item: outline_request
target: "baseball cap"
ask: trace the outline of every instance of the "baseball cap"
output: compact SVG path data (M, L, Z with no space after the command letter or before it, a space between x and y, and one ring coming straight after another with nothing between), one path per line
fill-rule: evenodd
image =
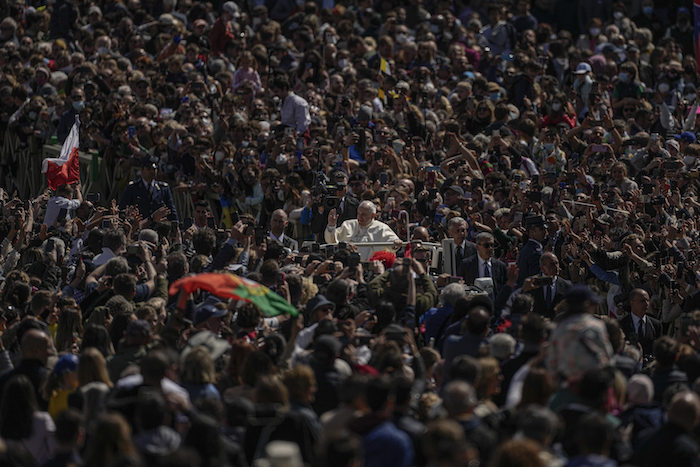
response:
M451 190L459 194L461 198L465 196L465 192L464 191L461 187L456 185L451 185L453 186L449 186L449 188L445 191Z
M319 308L326 306L331 306L334 310L335 304L331 302L322 294L318 294L313 297L307 302L306 309L308 313L312 313Z
M147 321L143 320L135 320L130 322L127 326L125 333L126 336L139 337L148 337L151 332L151 326Z
M211 303L206 302L201 304L195 309L194 314L194 319L193 324L196 326L212 318L218 318L223 316L227 314L228 310L219 308Z
M592 70L591 65L587 63L583 62L578 64L574 72L574 74L582 74L593 71Z
M59 358L54 366L53 371L56 375L60 377L67 373L77 371L79 359L76 355L72 354L64 354Z
M696 138L695 134L689 131L686 131L679 134L672 136L676 139L690 143L694 143L696 142Z
M237 18L238 17L240 16L239 9L238 5L232 1L228 1L223 4L222 9L223 11L228 13Z

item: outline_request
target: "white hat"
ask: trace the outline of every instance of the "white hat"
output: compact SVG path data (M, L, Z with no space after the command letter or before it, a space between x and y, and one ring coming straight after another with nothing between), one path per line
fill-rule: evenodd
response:
M584 74L592 71L592 69L591 65L585 62L583 62L578 64L574 72L574 74Z

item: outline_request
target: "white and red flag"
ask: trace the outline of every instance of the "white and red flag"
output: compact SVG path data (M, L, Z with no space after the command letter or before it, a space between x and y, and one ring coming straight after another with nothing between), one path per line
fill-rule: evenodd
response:
M76 115L74 124L68 136L63 144L59 158L47 158L43 160L42 167L42 173L46 173L48 187L54 190L62 184L72 184L80 181L79 162L79 130L80 122L78 116Z

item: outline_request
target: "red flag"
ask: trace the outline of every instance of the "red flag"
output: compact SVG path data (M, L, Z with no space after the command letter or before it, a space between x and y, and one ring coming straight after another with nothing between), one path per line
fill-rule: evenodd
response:
M55 191L59 185L75 183L80 181L79 162L79 130L80 122L77 114L75 122L68 136L63 144L59 158L48 158L43 160L42 167L42 173L46 173L48 187Z

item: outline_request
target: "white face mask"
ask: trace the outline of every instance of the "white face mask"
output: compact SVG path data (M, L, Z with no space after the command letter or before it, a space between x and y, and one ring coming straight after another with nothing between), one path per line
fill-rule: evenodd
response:
M555 102L551 104L553 105L551 106L553 111L556 112L560 111L562 107L562 104L559 102Z
M624 13L620 11L616 11L613 13L613 17L617 20L621 20L620 19L624 18Z
M600 28L590 28L589 31L590 35L595 37L599 35L601 31Z
M109 49L105 47L98 47L97 52L100 55L104 55L109 54Z
M396 36L396 42L400 44L405 44L408 40L408 38L406 34L404 33L398 33Z
M660 83L658 86L658 88L659 92L663 93L667 93L669 91L670 87L668 83Z
M344 69L348 67L349 63L350 62L346 59L339 59L337 62L337 64L340 69Z
M252 25L254 29L257 29L258 27L261 23L261 18L259 17L253 17L252 21Z

